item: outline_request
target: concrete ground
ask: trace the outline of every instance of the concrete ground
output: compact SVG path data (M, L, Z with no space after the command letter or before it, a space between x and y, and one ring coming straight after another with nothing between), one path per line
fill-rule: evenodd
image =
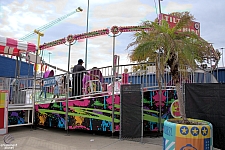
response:
M6 141L10 141L10 137L14 139L10 145L4 145L4 136L0 136L0 150L8 149L23 150L162 150L162 138L154 138L144 137L144 144L139 142L124 140L119 140L117 135L113 137L109 135L97 135L92 133L88 133L79 131L70 131L68 136L64 130L52 129L43 129L39 128L35 130L31 130L30 127L14 127L9 129L9 136L5 137Z

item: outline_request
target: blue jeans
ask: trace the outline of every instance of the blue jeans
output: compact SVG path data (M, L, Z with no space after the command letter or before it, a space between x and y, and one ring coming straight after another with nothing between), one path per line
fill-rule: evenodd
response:
M46 87L42 87L42 90L39 96L40 97L44 91L44 97L46 98L47 97L46 94Z

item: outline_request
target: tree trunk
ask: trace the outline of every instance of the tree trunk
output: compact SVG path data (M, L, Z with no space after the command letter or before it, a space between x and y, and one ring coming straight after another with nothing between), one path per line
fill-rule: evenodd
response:
M183 98L183 94L181 89L181 85L180 82L176 82L178 83L175 83L175 85L177 93L178 100L179 106L179 110L182 117L185 122L187 120L185 110L185 104Z
M171 56L167 61L167 63L170 67L170 69L173 81L175 85L177 93L178 100L179 106L179 110L184 122L187 121L185 110L185 106L183 98L183 94L181 90L181 86L180 81L178 66L179 66L177 56L175 53L171 52Z

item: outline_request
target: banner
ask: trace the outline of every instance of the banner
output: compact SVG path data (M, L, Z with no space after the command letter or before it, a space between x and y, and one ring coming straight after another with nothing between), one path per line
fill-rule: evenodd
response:
M122 139L126 139L141 138L142 130L142 114L143 116L142 107L142 100L141 85L139 84L127 85L129 84L125 85L121 85L121 100L120 104L121 110L120 109L121 120L120 124L121 132L121 137Z
M225 84L217 83L206 83L202 84L196 83L188 83L186 84L185 85L185 108L187 117L190 118L199 119L204 120L210 122L213 126L213 147L221 149L225 149L225 143L224 145L225 137L225 113L224 109L225 103Z
M45 78L44 81L44 87L47 87L55 85L56 83L55 77L51 77L49 78Z
M180 18L178 18L174 16L166 14L162 14L162 12L159 16L159 20L162 21L160 20L165 20L167 23L168 21L168 23L170 27L171 28L175 27L178 22L179 22ZM180 30L180 32L185 32L190 31L188 32L193 32L199 36L200 36L200 24L201 23L192 21L189 26L185 27Z

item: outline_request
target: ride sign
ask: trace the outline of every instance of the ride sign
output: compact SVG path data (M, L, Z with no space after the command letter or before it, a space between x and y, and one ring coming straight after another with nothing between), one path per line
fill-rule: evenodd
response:
M55 77L51 77L49 78L45 78L43 82L43 86L46 87L52 86L56 84L56 82Z
M163 14L161 13L159 16L159 20L162 21L160 20L164 20L169 23L170 28L172 28L178 23L180 19L177 17L171 15ZM180 31L183 32L187 32L187 31L196 33L199 37L200 35L200 24L201 23L197 22L192 21L188 26L181 29Z

